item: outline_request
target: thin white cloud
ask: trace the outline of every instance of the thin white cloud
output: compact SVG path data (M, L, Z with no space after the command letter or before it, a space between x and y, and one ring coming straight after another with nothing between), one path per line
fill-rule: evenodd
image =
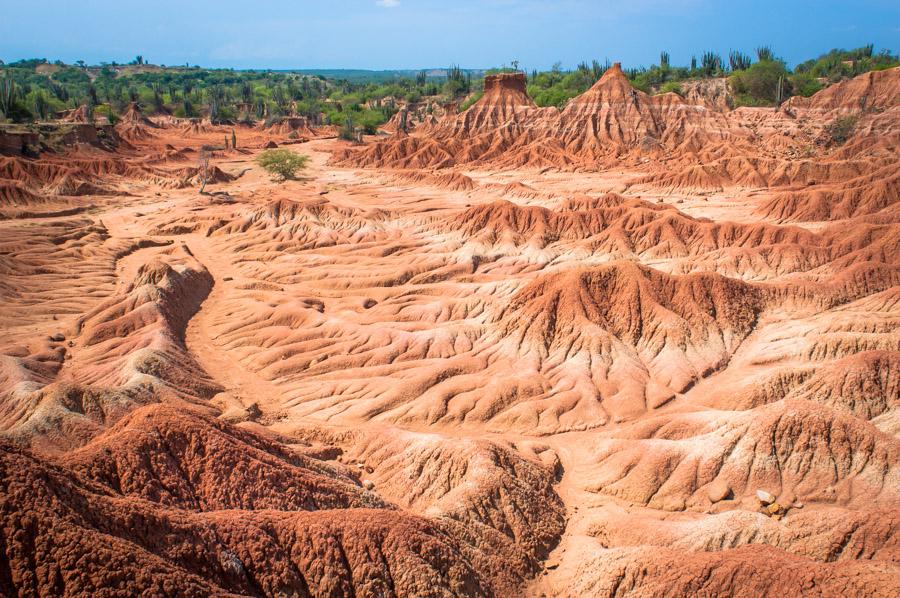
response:
M376 0L376 4L381 7L386 8L395 8L400 6L400 0Z

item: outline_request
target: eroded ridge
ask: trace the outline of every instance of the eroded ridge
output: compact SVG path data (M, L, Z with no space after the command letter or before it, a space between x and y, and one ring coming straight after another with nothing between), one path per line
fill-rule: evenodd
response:
M899 69L870 73L775 109L730 109L699 92L650 96L632 88L616 66L561 110L536 107L518 74L488 76L484 96L464 113L443 109L407 132L395 118L389 135L350 145L300 117L268 126L239 126L240 149L216 147L232 130L204 121L145 115L135 103L116 126L73 125L64 153L0 159L0 594L77 595L132 590L164 594L424 596L785 594L858 595L900 593L900 372ZM302 178L274 184L253 159L272 142L311 157ZM859 116L853 135L840 147L822 141L828 123L846 113ZM204 194L198 194L201 150L211 158Z

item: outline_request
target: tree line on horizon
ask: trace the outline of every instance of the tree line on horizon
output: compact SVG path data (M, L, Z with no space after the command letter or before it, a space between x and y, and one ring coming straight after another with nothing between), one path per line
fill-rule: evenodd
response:
M52 119L64 111L84 106L89 118L104 117L114 124L131 103L138 103L145 112L185 118L209 118L212 122L253 124L262 121L269 124L285 117L306 116L315 124L335 124L347 132L360 128L372 134L404 104L423 102L458 103L463 110L480 98L484 79L451 64L439 77L422 70L413 77L402 76L386 80L347 80L287 71L241 71L192 67L160 67L149 65L141 55L127 65L107 64L92 67L79 60L74 66L35 58L5 64L0 61L0 122L28 122ZM727 77L734 106L774 106L792 95L809 96L827 85L872 70L900 66L900 58L886 49L876 53L873 44L850 50L836 49L789 69L768 45L757 48L754 56L733 50L726 59L714 52L703 52L686 66L672 66L668 52L662 52L658 64L625 70L632 85L648 93L682 93L682 84L691 80ZM527 90L538 106L563 106L569 99L586 91L610 66L595 60L564 71L559 63L546 71L533 71L527 75ZM518 62L485 72L520 71Z

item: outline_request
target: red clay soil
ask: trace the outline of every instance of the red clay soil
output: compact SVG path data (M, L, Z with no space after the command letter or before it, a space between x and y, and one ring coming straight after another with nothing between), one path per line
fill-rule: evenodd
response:
M589 90L560 109L535 107L520 74L489 75L483 97L465 112L408 107L409 130L355 144L333 138L334 130L295 116L270 126L228 125L144 113L134 104L115 127L61 124L57 150L29 158L34 139L5 132L0 144L0 530L0 594L26 596L234 595L253 596L864 596L900 594L900 74L900 69L871 73L772 108L728 109L714 81L677 94L644 95L614 66ZM275 182L253 160L269 143L309 157L309 167L294 180ZM854 124L846 141L832 135L836 120L850 117ZM235 132L238 148L220 145Z

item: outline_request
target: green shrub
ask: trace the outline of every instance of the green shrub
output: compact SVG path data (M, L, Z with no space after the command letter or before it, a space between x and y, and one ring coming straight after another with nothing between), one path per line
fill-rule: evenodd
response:
M761 61L751 65L748 69L732 74L729 81L738 106L774 106L778 100L779 81L782 81L781 100L790 96L790 81L787 77L788 73L783 62L777 61Z
M303 169L307 166L309 160L308 156L298 154L286 149L265 150L256 157L256 162L267 171L270 173L275 181L282 181L295 178L297 172Z
M816 78L806 71L800 73L796 73L790 77L791 85L793 89L793 94L808 97L821 90L824 87Z
M660 88L660 93L675 93L682 97L683 91L679 83L674 81L670 81L663 84Z
M834 143L840 145L846 142L852 134L858 120L858 115L847 115L849 116L840 117L831 122L825 129Z
M459 112L462 112L466 110L483 97L484 91L479 91L473 94L472 94L461 103L459 107Z

